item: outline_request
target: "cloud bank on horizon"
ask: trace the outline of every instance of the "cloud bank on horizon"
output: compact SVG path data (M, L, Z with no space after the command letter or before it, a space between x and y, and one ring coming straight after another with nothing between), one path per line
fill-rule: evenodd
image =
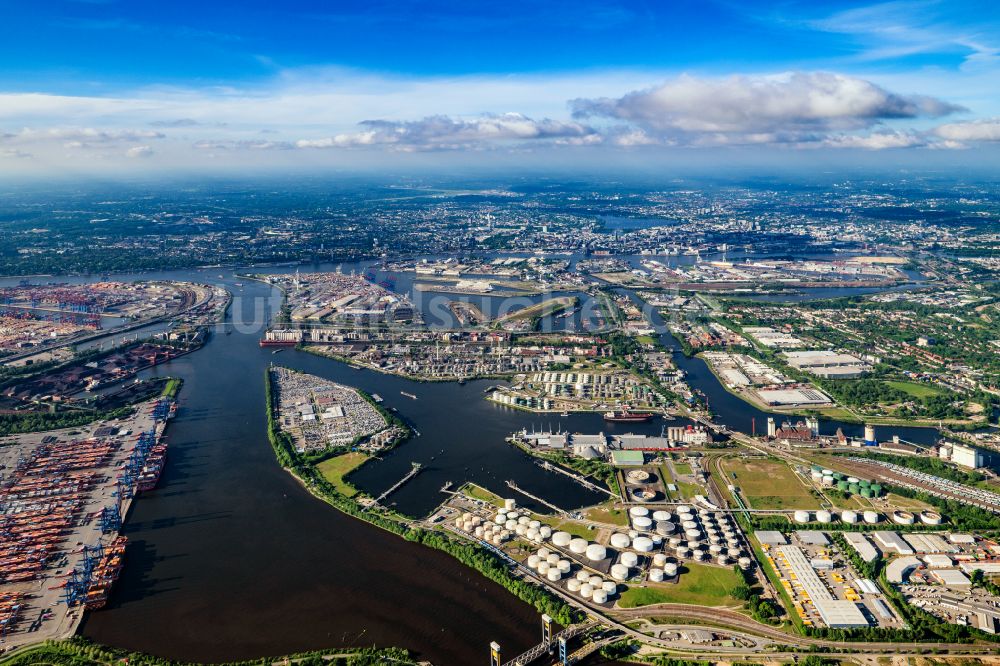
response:
M791 3L780 16L765 8L705 5L659 17L639 3L574 3L575 12L600 19L590 38L618 35L618 50L571 53L572 63L541 53L533 60L485 54L467 39L485 20L510 39L525 26L459 6L429 6L417 0L389 5L344 3L337 13L317 15L309 2L291 2L277 18L253 0L241 5L247 15L274 20L305 16L357 38L412 39L413 29L444 33L418 53L397 53L396 67L387 71L359 40L350 54L326 53L326 42L263 40L259 25L236 20L234 35L215 31L212 11L204 12L203 25L189 26L183 6L151 15L130 15L136 8L108 0L101 2L42 1L43 13L22 17L51 27L51 40L106 36L84 59L91 63L81 77L66 77L71 54L39 56L28 77L0 78L0 171L134 169L169 169L376 164L404 154L450 154L475 162L502 154L527 164L566 154L583 164L598 163L609 154L644 156L704 150L787 154L798 150L832 151L966 150L995 157L1000 144L1000 45L994 12L980 12L976 2L847 3L817 16L813 5ZM654 35L630 35L629 30L664 21L695 36L733 41L714 54L694 53L682 58L676 46L658 45ZM169 37L173 53L212 46L202 61L202 76L192 74L190 59L165 62L143 53L123 63L124 50L152 34ZM551 7L534 11L535 29L581 30ZM765 48L740 41L745 31L785 40ZM18 37L11 33L0 59L12 59ZM451 50L462 50L469 62L448 60Z

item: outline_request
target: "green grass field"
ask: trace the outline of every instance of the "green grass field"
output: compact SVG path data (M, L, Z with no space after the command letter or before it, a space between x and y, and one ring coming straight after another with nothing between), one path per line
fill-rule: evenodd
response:
M692 468L690 464L686 463L675 463L674 467L677 473L681 475L692 475Z
M494 504L499 507L503 507L504 503L503 498L477 485L470 482L463 488L463 492L470 497Z
M920 399L933 396L942 395L944 391L934 386L928 384L905 381L887 381L886 384L915 398Z
M722 464L726 472L726 482L737 486L754 509L820 509L820 502L799 479L788 465L782 462L761 459L747 460L726 459Z
M628 518L625 510L614 509L610 503L592 508L584 512L584 518L591 521L615 525L624 526L628 526Z
M359 491L347 481L342 478L368 460L368 456L362 453L350 452L325 460L318 464L317 468L326 480L332 484L338 492L348 497L354 497Z
M619 607L630 608L662 603L690 604L710 607L727 606L738 606L742 603L731 596L731 591L743 582L741 578L733 569L685 562L681 570L680 581L676 583L647 583L646 587L631 587L622 593L618 603Z

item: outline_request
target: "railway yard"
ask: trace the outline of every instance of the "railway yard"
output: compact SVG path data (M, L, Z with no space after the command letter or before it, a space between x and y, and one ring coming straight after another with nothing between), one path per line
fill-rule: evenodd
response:
M85 610L96 610L105 604L126 556L125 540L118 532L134 498L156 487L166 457L164 431L174 409L172 400L159 398L138 404L131 416L72 429L17 435L0 447L0 634L4 648L72 635Z

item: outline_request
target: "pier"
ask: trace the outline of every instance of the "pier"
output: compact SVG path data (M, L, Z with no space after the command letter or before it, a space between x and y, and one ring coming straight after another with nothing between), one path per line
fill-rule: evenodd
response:
M616 500L620 497L609 489L598 485L589 481L583 476L564 469L545 460L536 460L535 463L547 471L554 471L560 473L569 477L578 483L591 490L606 493Z
M512 480L508 480L505 484L513 490L522 494L549 508L559 514L564 515L568 515L568 512L547 501L532 494L522 489Z
M374 500L373 504L380 504L386 498L418 474L422 469L422 464L415 462L412 464L412 468L406 475L385 491Z

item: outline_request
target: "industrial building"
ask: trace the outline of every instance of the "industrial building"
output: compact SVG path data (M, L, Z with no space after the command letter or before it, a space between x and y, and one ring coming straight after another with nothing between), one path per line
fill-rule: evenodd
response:
M797 583L801 586L804 596L811 600L822 621L831 628L867 627L871 624L854 601L836 599L819 577L801 549L796 545L777 546L777 550L789 566Z
M860 533L847 531L843 533L845 539L865 562L873 562L879 555L879 553L866 536Z
M840 353L829 350L809 351L787 352L783 354L788 364L797 369L826 379L845 379L858 378L871 369L871 365L864 361L850 354Z

